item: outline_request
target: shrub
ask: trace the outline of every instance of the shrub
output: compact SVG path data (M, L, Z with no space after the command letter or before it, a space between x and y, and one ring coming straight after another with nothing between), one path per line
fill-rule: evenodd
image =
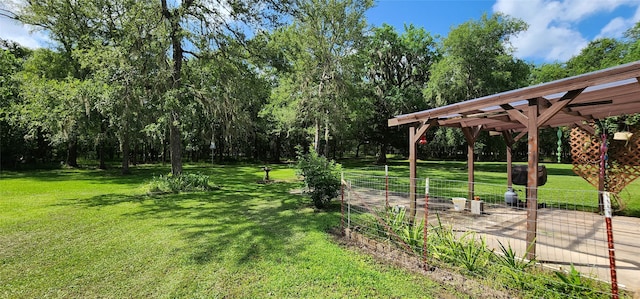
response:
M178 176L174 176L170 175L155 177L147 183L147 193L177 193L181 192L204 191L214 189L209 183L209 176L201 174L183 174Z
M312 201L317 208L323 208L334 198L338 196L341 183L340 179L341 169L341 165L329 160L322 156L319 156L312 148L308 154L299 154L298 159L298 174L303 176L305 186L309 191Z

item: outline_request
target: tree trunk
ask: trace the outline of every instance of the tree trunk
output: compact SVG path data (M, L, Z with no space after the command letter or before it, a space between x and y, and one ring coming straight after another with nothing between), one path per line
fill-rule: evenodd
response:
M325 141L323 153L323 156L328 157L329 155L329 126L328 119L326 122L325 120L324 137Z
M98 142L97 147L97 153L99 161L99 169L103 170L107 168L106 166L105 159L105 147L107 124L106 120L102 119L100 126L100 130Z
M378 156L376 162L376 163L381 165L387 163L386 155L387 153L387 145L383 143L380 143L379 145L379 149Z
M121 168L121 174L129 174L130 172L129 167L130 151L129 138L127 133L125 132L122 137L121 142L122 157Z
M181 133L177 123L178 121L177 113L171 113L170 130L170 145L171 167L172 175L177 176L181 175L182 171L182 164L181 141Z
M107 169L107 167L105 162L105 158L104 145L102 140L98 146L99 165L99 169L103 170Z
M78 152L77 145L77 140L75 136L70 138L67 144L67 157L66 162L67 166L74 167L78 167L77 158L77 150Z
M318 119L316 119L315 124L315 129L314 133L315 133L314 137L314 141L313 145L314 149L318 154L319 150L319 134L320 130L319 123Z
M281 142L280 137L279 135L275 135L275 136L272 147L272 161L276 163L280 163L281 159Z
M161 0L162 12L163 17L169 22L170 28L170 36L172 48L173 67L168 90L173 91L172 95L180 98L180 90L182 86L181 77L181 71L184 55L182 46L183 34L183 29L181 26L182 16L182 12L187 11L189 7L193 4L193 0L184 1L180 4L180 8L169 9L166 0ZM169 108L169 119L171 168L172 174L177 176L181 175L182 171L181 133L179 127L180 113L177 104L172 104L173 107Z

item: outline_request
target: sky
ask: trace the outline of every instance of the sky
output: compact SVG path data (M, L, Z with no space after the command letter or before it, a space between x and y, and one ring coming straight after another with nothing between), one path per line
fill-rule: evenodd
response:
M368 11L367 20L369 24L377 26L387 22L401 32L405 24L413 24L424 28L433 35L447 36L450 29L470 20L479 20L484 13L489 15L499 12L521 19L529 25L528 30L520 34L512 40L512 44L516 49L515 56L530 62L538 63L563 62L576 55L592 40L604 37L621 38L626 30L634 26L640 19L640 0L377 0L376 6Z
M533 63L564 62L575 55L591 41L603 37L621 38L623 33L640 20L640 0L376 0L376 5L366 13L368 24L377 26L387 22L401 32L405 24L412 24L424 28L433 35L446 36L451 29L467 21L480 19L484 13L491 14L499 12L521 19L529 25L529 29L512 39L512 44L516 49L515 56ZM4 17L0 17L0 38L12 40L30 48L45 47L52 43L47 35L41 32L35 32L30 28ZM0 12L5 9L17 0L0 1Z

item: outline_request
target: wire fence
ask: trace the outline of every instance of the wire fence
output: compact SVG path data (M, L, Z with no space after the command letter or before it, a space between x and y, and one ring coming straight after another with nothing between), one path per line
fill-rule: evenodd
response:
M465 181L442 180L433 178L416 180L415 204L413 200L408 178L389 177L383 168L371 168L355 172L347 171L343 172L343 224L349 237L361 242L374 244L375 249L401 252L413 256L426 267L443 262L471 273L496 276L496 280L509 287L534 291L541 287L562 297L618 297L618 289L634 291L640 288L640 262L638 250L640 246L640 219L618 216L608 218L598 213L598 192L538 188L538 202L535 245L527 241L527 212L525 190L516 190L505 197L506 185L473 183L475 199L468 199L469 183ZM535 258L527 259L527 252L535 252ZM608 235L607 226L612 228Z

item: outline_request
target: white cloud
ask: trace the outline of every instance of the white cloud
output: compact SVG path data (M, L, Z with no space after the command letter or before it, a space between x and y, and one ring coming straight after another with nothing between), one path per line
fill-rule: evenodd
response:
M615 18L611 20L608 24L603 27L600 32L595 38L610 37L619 38L623 36L624 32L635 25L640 19L640 4L636 9L635 15L627 19L620 17Z
M516 49L515 56L529 60L552 62L557 61L564 62L581 51L589 42L583 33L579 32L579 25L584 22L589 22L593 16L610 13L622 6L635 8L636 12L634 16L628 19L612 16L608 24L601 28L596 38L605 37L619 38L624 31L632 26L640 19L640 2L636 0L527 0L523 1L505 0L497 0L493 7L494 12L500 12L523 20L529 24L529 29L511 40Z
M18 43L23 46L34 49L47 46L50 42L50 40L47 35L42 32L30 32L33 31L31 28L16 21L5 17L0 17L0 38L13 41Z
M4 15L0 15L0 38L13 41L31 49L44 47L51 43L51 39L44 32L38 31L34 31L33 27L21 23ZM10 0L6 2L0 3L0 11L4 14L11 14L11 12L19 9L22 4L21 0L12 1Z

